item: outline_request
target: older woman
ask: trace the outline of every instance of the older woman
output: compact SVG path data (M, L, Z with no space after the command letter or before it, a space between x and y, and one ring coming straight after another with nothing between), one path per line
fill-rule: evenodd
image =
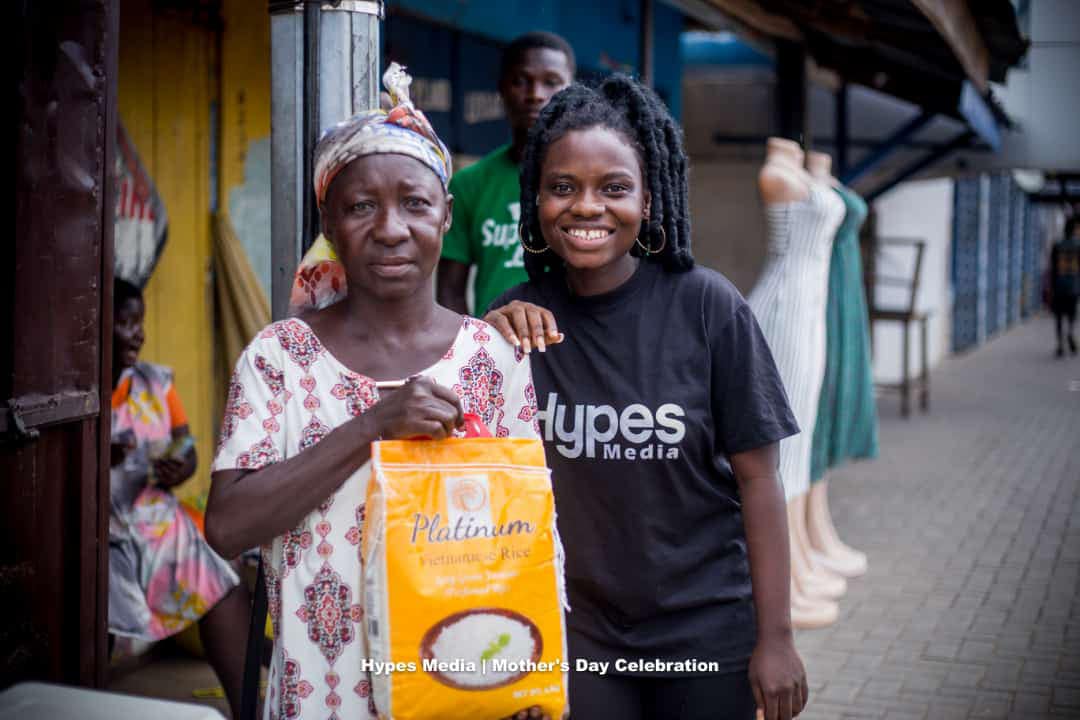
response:
M261 544L275 638L264 716L286 718L312 715L363 718L375 717L368 678L361 668L365 656L361 621L364 613L358 545L364 521L364 497L372 440L421 436L445 438L462 427L464 411L477 414L494 436L537 437L536 406L527 358L481 321L461 316L435 304L432 276L440 255L442 238L451 223L450 156L426 119L405 97L405 84L387 83L400 104L389 111L366 111L328 131L315 149L315 187L326 240L301 264L295 296L304 307L298 316L271 324L254 339L240 358L230 388L207 513L207 533L212 546L227 558ZM400 380L405 384L384 396L380 387Z

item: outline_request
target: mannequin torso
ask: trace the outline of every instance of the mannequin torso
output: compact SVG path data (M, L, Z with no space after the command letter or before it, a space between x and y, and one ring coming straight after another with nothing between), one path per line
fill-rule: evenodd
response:
M813 151L809 151L806 155L806 167L809 174L813 180L827 185L831 187L835 187L839 185L839 181L831 175L831 156L824 153Z
M798 144L793 141L781 138L768 138L766 149L766 159L759 173L758 182L761 196L766 205L777 203L807 200L812 179L803 166L803 153Z

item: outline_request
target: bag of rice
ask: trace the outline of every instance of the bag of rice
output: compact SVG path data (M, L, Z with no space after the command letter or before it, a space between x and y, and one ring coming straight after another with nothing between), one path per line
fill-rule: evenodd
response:
M541 440L466 438L437 441L386 441L374 443L362 543L366 632L374 701L381 720L445 719L496 720L533 705L558 720L567 706L562 555L556 531L553 497Z

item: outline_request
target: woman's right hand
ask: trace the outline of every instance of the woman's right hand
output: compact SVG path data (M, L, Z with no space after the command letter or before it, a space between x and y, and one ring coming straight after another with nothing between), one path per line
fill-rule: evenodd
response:
M452 390L423 376L411 380L399 388L382 391L383 396L363 417L369 416L374 425L375 434L382 440L427 437L433 439L442 439L450 436L454 429L464 427L464 417L460 399Z
M529 303L515 300L506 305L490 310L483 320L497 329L505 339L516 347L520 347L528 354L534 345L540 352L545 352L547 343L553 345L563 341L564 337L559 331L553 314L545 308Z

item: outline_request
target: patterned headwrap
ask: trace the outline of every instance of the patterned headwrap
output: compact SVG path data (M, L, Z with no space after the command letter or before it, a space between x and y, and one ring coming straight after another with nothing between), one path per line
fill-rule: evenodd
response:
M408 89L411 79L400 65L392 62L382 77L394 107L387 111L380 109L364 111L330 128L322 135L314 151L314 189L320 208L325 201L327 190L338 173L351 162L361 157L376 154L401 154L418 160L433 171L446 189L452 172L451 155L421 111L414 106L409 98ZM330 241L320 234L301 262L296 272L290 299L290 311L294 313L303 309L320 309L341 300L347 293L344 269Z

